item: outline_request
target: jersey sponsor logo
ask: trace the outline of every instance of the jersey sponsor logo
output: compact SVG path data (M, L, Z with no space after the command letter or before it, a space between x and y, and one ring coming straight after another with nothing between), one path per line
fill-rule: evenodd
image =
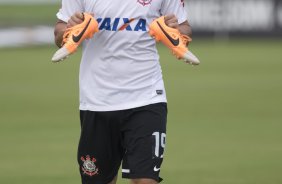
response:
M89 175L87 176L92 176L97 175L99 170L95 164L96 160L93 156L92 158L88 155L84 158L82 155L81 160L82 162L83 160L83 164L81 168L84 174Z
M152 0L137 0L137 2L144 6L151 4Z
M72 36L73 41L77 43L77 41L78 43L87 29L91 21L91 19L90 19L87 24L79 35L75 36L73 34L73 38Z
M160 24L161 23L157 22L158 25L165 35L174 46L178 46L180 42L179 38L177 39L172 38L164 29Z
M129 31L141 31L145 32L147 31L146 24L146 19L142 19L126 18L115 18L113 19L108 17L106 18L98 18L97 21L99 24L99 30L116 31L124 31L122 30ZM134 26L133 22L134 23L137 22Z

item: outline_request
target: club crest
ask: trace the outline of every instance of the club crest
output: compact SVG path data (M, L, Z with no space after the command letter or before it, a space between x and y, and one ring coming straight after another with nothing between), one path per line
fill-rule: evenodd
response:
M83 164L81 168L84 173L85 174L89 176L93 176L97 174L98 174L99 169L97 167L95 164L96 160L94 157L92 159L88 154L85 159L82 155L81 159L83 162Z
M144 6L151 4L152 0L137 0L137 2Z

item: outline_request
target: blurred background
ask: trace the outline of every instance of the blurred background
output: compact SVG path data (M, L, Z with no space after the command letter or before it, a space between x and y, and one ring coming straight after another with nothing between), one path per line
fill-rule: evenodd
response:
M168 96L169 108L166 154L161 173L165 184L282 184L282 178L282 62L282 0L188 0L185 4L193 31L193 41L189 47L201 60L201 66L192 67L175 59L163 45L158 46ZM57 64L51 63L50 58L57 49L53 43L53 27L56 21L56 13L61 6L59 0L0 0L0 184L60 184L64 183L75 184L80 182L76 160L76 152L79 135L78 88L78 75L80 51L64 62ZM129 183L125 180L119 180L120 184Z

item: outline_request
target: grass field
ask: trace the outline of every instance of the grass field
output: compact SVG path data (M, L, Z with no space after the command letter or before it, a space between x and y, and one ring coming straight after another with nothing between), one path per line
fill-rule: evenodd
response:
M281 40L265 40L261 42L254 40L240 40L228 42L216 42L212 40L194 40L192 47L203 63L198 67L192 67L176 60L168 53L166 48L160 46L161 61L168 95L169 105L168 135L165 159L161 173L165 179L163 183L172 184L282 184L282 178L282 106L282 83ZM76 151L79 133L78 104L78 72L80 52L73 56L66 62L58 64L51 64L50 59L56 47L37 47L35 48L1 49L0 74L0 146L0 184L75 184L79 183L76 161ZM127 180L121 180L118 184L126 184Z
M15 5L11 5L7 4L7 5L0 4L0 27L11 26L23 26L44 25L54 25L54 24L56 20L56 16L55 15L58 10L61 6L58 4L36 5L32 5L28 4L28 5L23 4Z

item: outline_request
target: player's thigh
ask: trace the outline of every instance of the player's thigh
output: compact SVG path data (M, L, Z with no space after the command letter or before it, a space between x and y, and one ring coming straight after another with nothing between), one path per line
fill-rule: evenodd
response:
M130 182L130 184L157 184L158 182L153 179L131 179Z

